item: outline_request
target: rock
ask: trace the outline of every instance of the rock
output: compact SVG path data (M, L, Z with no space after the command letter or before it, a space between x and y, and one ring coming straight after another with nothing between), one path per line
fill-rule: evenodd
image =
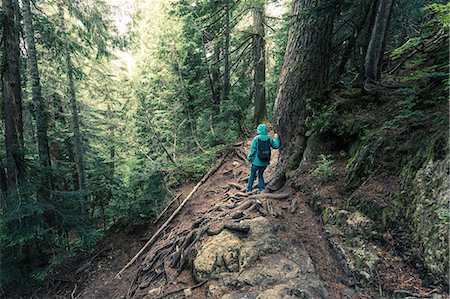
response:
M222 297L221 299L256 299L257 293L251 292L245 292L241 293L238 293L228 294Z
M149 290L147 294L147 297L150 298L156 297L160 295L162 290L160 287L158 288L154 288Z
M323 221L327 224L333 224L339 227L342 231L348 237L359 237L367 239L376 234L375 228L374 221L365 216L361 213L357 211L352 213L346 210L340 210L334 207L328 207L323 209L322 213L322 217Z
M203 246L197 255L194 260L194 276L197 281L201 281L212 278L219 278L219 273L226 272L238 272L242 270L262 256L268 253L276 252L281 248L273 233L273 228L268 220L262 217L241 221L239 225L251 227L246 240L241 240L238 236L225 229L219 234L208 240Z
M449 281L449 274L448 270L449 260L448 241L449 213L448 209L450 201L448 167L449 156L445 159L434 162L431 161L421 169L417 173L413 181L412 195L413 199L413 211L412 218L414 234L415 239L421 248L421 256L424 263L430 272L448 281Z
M207 299L219 298L223 299L260 298L329 298L329 295L321 280L315 272L312 260L307 252L299 247L289 243L284 243L275 236L274 229L268 220L262 216L254 219L240 221L239 225L250 227L249 233L245 236L238 236L226 229L218 235L211 237L200 250L194 260L194 275L197 280L212 279L217 280L208 287Z
M361 283L370 283L376 281L376 274L375 269L380 260L378 256L371 251L368 247L360 238L352 238L352 246L345 245L343 237L335 234L329 238L330 243L338 254L343 262L344 269L348 275L356 275L361 281Z
M212 283L208 288L208 289L206 297L208 299L214 299L221 298L225 292L226 292L227 288L223 286L220 286L216 283Z
M359 212L355 212L350 215L347 217L345 225L346 223L345 232L350 236L357 236L366 237L366 238L374 234L375 233L374 228L374 222Z
M281 253L271 254L263 257L254 265L246 269L239 273L223 273L220 275L219 284L230 289L240 289L246 286L260 287L260 291L257 292L255 298L291 298L289 296L297 294L308 294L312 296L303 298L327 298L328 294L321 280L316 276L312 261L306 251L302 251L295 247L285 246L287 254ZM255 295L255 290L250 293L244 293L240 292L222 298L254 298L252 297L241 297L245 295L250 296ZM285 287L292 290L288 292ZM300 298L294 296L293 298Z
M427 294L425 295L417 294L406 291L400 290L402 291L394 291L393 296L393 298L398 299L441 299L442 297L441 295L435 294Z
M309 291L305 290L303 290L297 287L291 286L285 284L281 284L274 287L263 292L256 297L256 299L276 299L299 298L315 298Z
M189 287L188 289L185 289L184 291L184 295L187 299L188 298L192 296L192 291Z

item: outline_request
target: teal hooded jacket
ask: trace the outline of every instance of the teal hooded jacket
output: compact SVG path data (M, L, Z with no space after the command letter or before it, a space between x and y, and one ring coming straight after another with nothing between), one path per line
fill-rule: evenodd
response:
M247 160L251 162L252 162L253 165L258 166L265 166L269 165L270 162L265 162L261 161L258 157L257 152L258 139L265 141L269 139L270 139L270 144L273 149L278 149L280 146L280 142L279 138L272 138L267 135L267 128L265 124L262 124L258 125L257 130L258 135L257 136L253 138L249 154L248 153Z

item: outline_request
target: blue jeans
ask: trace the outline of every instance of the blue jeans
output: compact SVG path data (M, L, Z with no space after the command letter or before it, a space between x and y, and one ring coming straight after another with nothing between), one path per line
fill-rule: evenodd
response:
M267 166L256 166L252 164L251 167L250 178L249 176L248 183L247 192L251 192L255 178L256 171L257 173L258 171L258 187L259 191L261 191L265 188L264 177L263 179L263 174Z

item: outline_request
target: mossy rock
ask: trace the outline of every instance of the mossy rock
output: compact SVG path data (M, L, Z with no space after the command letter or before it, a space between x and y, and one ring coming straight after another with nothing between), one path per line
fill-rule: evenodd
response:
M200 250L194 260L193 265L194 276L197 281L201 281L213 278L219 278L221 272L238 272L245 269L262 256L271 253L279 251L280 247L279 243L273 233L273 228L269 221L263 217L259 217L253 219L240 221L241 225L251 227L248 236L244 239L225 229L219 234L209 239Z
M421 169L417 173L413 181L411 193L413 210L411 219L413 224L414 238L419 244L421 248L421 255L425 265L431 273L439 277L448 281L449 250L448 245L449 238L448 233L450 215L448 209L450 202L450 193L448 187L450 183L448 163L448 158L441 160L435 162L431 161Z

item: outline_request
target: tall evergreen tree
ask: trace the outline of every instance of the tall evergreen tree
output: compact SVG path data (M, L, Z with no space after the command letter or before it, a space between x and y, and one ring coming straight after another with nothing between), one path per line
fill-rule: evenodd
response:
M3 38L4 43L3 48L4 52L3 81L3 109L5 124L6 143L7 179L8 190L12 191L25 180L25 164L23 148L23 133L22 110L21 78L20 71L19 27L18 4L16 0L2 0L3 11L4 15Z
M28 54L28 64L31 77L32 89L32 98L34 103L36 118L36 122L37 138L39 158L42 169L40 173L40 185L38 189L38 197L42 200L48 200L50 195L51 183L51 164L49 147L48 134L47 135L48 125L46 107L43 101L41 89L39 70L38 66L32 15L30 4L30 0L22 0L23 6L23 15L25 27L25 32Z
M75 156L78 178L78 189L84 192L85 188L85 175L84 154L80 129L80 123L78 111L78 105L76 92L75 85L74 72L74 68L70 51L69 52L68 41L66 40L65 48L66 52L65 63L66 61L67 83L67 87L70 103L72 127L73 132L74 136L74 148ZM61 20L61 28L63 33L66 34L66 29L64 11L63 6L59 4L59 12ZM81 205L84 209L83 199L81 199Z
M264 5L260 5L252 9L253 15L253 24L254 28L253 39L254 86L254 104L255 108L254 117L258 124L267 118L266 102L266 89L265 85L266 77L266 53L265 30L264 25L265 13L265 9Z
M388 34L388 30L391 18L394 0L379 0L377 12L373 29L365 58L365 74L366 78L373 80L379 80L381 75L381 65L384 51Z
M282 145L274 178L271 188L278 189L284 185L286 177L286 172L297 168L301 160L306 144L306 129L305 124L307 100L318 101L323 97L327 88L330 57L330 49L334 15L334 3L324 0L294 0L292 4L292 22L289 32L288 41L281 72L274 110L274 123L281 136Z
M224 45L224 78L223 97L224 101L229 100L230 88L231 88L230 83L230 33L231 35L230 28L230 5L229 0L225 0L225 22Z

